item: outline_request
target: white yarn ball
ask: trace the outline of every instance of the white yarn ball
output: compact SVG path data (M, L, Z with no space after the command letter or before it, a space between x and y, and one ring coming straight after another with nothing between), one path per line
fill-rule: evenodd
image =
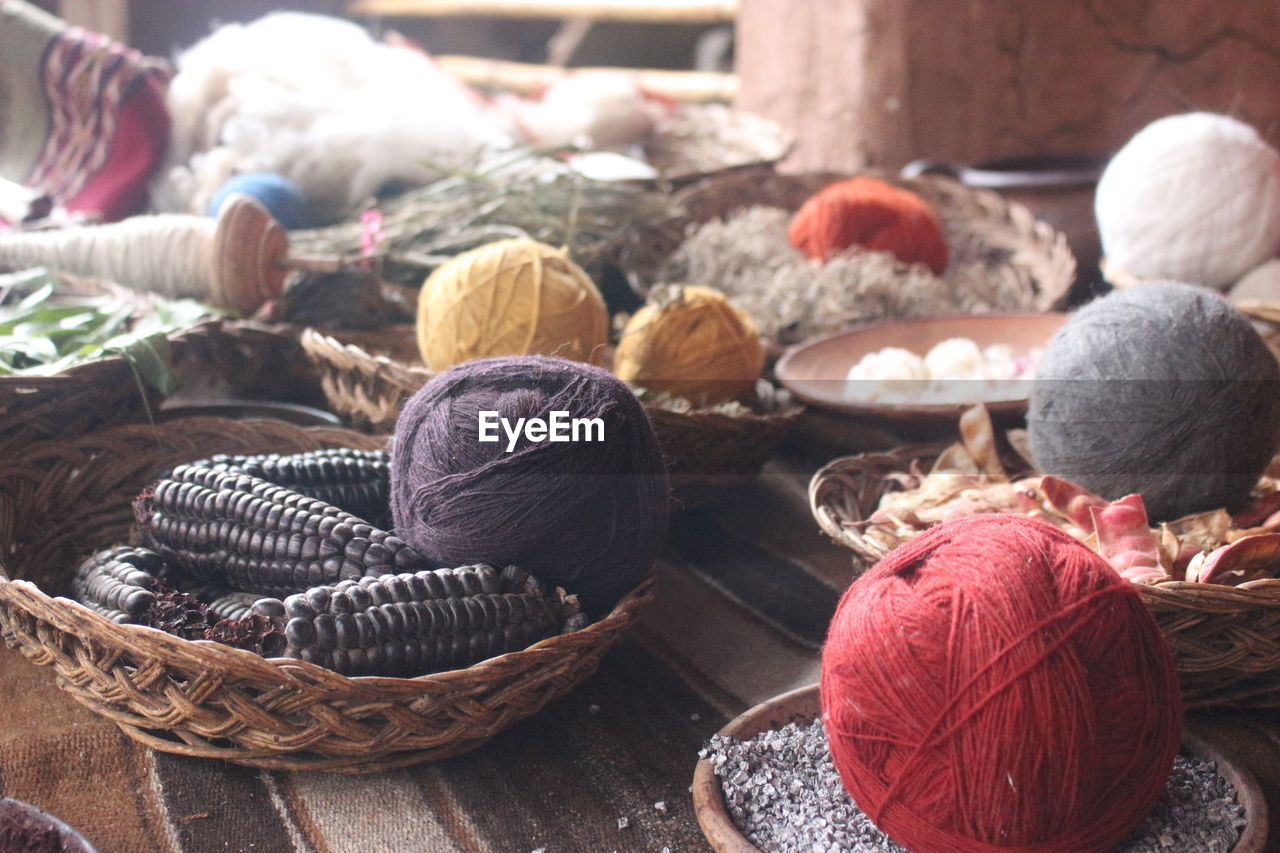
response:
M1107 263L1142 279L1173 279L1221 289L1280 250L1280 155L1250 125L1226 116L1200 112L1172 116L1155 121L1136 134L1110 161L1098 184L1094 208Z

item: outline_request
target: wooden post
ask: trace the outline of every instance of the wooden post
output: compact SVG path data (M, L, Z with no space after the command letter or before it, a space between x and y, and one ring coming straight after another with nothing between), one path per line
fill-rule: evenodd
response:
M480 17L585 18L600 20L693 24L732 21L737 11L737 0L352 0L346 11L351 15L390 16L433 16L459 15Z
M1280 4L1250 0L1062 0L1036 3L1008 0L741 0L737 28L738 106L780 122L795 133L799 143L787 166L800 169L852 169L870 165L896 167L920 156L975 163L999 158L1109 154L1151 119L1199 108L1228 113L1252 123L1273 142L1280 142Z
M534 95L571 73L611 72L634 74L637 85L647 92L667 97L675 101L695 103L732 100L738 89L735 75L718 72L681 71L600 67L564 68L551 65L523 63L469 56L442 55L435 58L440 68L473 85L490 86L523 95Z
M70 24L89 30L102 33L123 44L129 44L129 0L59 0L58 14Z

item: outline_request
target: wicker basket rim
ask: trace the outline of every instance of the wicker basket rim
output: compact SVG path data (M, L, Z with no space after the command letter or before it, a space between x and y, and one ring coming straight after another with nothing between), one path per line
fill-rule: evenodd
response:
M258 676L260 680L298 682L298 675L307 676L304 682L349 693L358 687L414 693L413 685L446 685L460 679L470 680L485 669L502 669L525 658L537 657L556 652L566 634L553 635L524 648L483 660L469 666L411 677L373 676L347 676L303 660L281 657L267 658L250 651L206 640L188 640L149 626L117 624L68 597L48 595L30 581L9 579L0 574L0 600L7 600L29 612L31 603L38 603L42 618L59 630L76 635L91 634L95 640L112 648L150 654L169 663L208 667L213 664L224 670L234 670L242 677ZM592 634L607 630L629 617L632 611L652 598L654 581L650 577L628 592L607 614L574 634Z
M982 206L990 211L987 218L1003 220L1017 218L1027 225L1033 223L1045 226L1041 229L1023 228L1018 229L1039 239L1051 239L1054 243L1061 232L1034 216L1026 205L1009 198L990 188L971 186L952 176L932 173L907 176L893 170L873 168L845 171L818 170L794 173L781 173L768 166L713 174L680 190L677 195L680 200L705 192L719 184L749 183L760 178L760 172L767 179L816 191L829 184L856 178L873 178L902 187L938 186L956 195L983 202Z
M434 376L433 372L423 365L410 364L383 355L371 353L359 344L342 342L331 336L315 328L310 327L301 332L300 341L307 353L314 360L322 360L327 364L333 363L333 357L345 355L365 367L365 372L371 372L368 365L388 371L392 377L409 388L409 381L399 377L410 377L419 385Z
M764 412L750 411L739 414L733 414L721 411L695 409L687 411L677 411L649 404L644 406L651 419L655 417L669 417L695 420L707 425L724 424L741 424L745 422L775 423L794 420L805 411L806 407L803 403L793 402L785 408L776 411Z
M30 388L74 384L84 384L87 380L96 378L96 374L110 370L114 371L127 360L123 354L113 353L99 356L90 360L71 365L54 374L44 375L35 375L29 374L0 376L0 393L11 391L23 392ZM171 343L178 342L190 336L199 334L221 325L223 320L219 318L208 318L186 328L167 333L165 337Z
M345 370L356 369L361 375L370 376L377 373L412 392L435 374L424 366L408 364L386 356L372 353L358 344L342 342L313 327L303 330L300 340L309 357L320 366ZM722 411L693 409L688 411L678 411L644 402L644 407L652 416L656 413L665 416L696 419L709 424L718 422L739 423L746 421L773 422L797 418L806 409L803 404L794 400L785 408L777 411L765 412L750 411L743 414L730 414ZM338 364L338 359L350 360L350 364Z

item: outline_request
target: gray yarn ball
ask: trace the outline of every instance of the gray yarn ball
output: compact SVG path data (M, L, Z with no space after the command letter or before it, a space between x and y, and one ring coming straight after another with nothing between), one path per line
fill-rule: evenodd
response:
M1151 283L1112 293L1082 308L1062 327L1047 346L1030 399L1028 421L1031 449L1040 470L1072 481L1109 500L1141 492L1153 523L1220 507L1235 508L1247 500L1249 492L1274 455L1280 436L1280 365L1249 322L1216 293L1185 284Z

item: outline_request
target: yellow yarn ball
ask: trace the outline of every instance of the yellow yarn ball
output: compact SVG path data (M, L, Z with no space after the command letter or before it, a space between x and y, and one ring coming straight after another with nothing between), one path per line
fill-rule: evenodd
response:
M608 314L600 291L582 269L567 256L567 249L558 249L530 239L523 238L493 242L459 255L442 264L429 276L419 297L416 331L421 357L428 368L436 372L462 362L490 356L541 354L596 364L607 342Z
M702 286L689 286L665 292L638 311L626 325L615 354L615 372L622 380L647 390L682 397L696 404L712 405L730 400L750 398L763 369L765 354L753 321L744 313L733 307L721 292Z

